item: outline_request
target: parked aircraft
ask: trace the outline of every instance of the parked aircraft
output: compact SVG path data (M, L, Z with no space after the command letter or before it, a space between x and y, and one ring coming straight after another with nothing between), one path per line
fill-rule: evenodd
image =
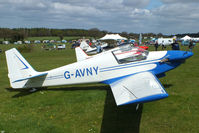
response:
M120 47L114 50L110 50L93 56L88 56L80 47L76 48L77 62L57 68L48 71L40 72L35 71L32 67L15 48L6 51L6 57L8 68L8 76L10 81L11 87L15 89L20 88L31 88L53 86L74 84L93 83L102 83L110 85L112 91L117 105L123 105L133 103L142 103L157 100L168 97L168 95L158 79L159 78L165 76L165 72L173 69L179 66L186 59L192 56L194 54L192 52L182 51L157 51L149 52L145 50L137 48L130 46Z
M88 54L94 54L99 53L99 48L103 50L103 48L109 47L108 46L108 44L106 43L102 43L100 44L96 44L96 48L95 46L94 48L89 46L87 50L85 52Z
M97 41L96 44L98 46L93 47L89 46L89 44L84 40L83 40L80 45L81 49L82 49L88 54L94 54L98 53L98 47L99 45L102 49L108 46L108 44L107 43L103 43L97 44Z

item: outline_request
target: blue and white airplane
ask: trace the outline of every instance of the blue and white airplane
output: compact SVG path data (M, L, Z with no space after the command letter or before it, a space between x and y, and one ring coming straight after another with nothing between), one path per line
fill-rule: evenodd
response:
M79 47L75 49L76 51L77 62L57 68L48 71L40 72L35 71L32 67L15 48L6 51L6 56L8 68L8 75L10 82L12 88L31 88L53 86L74 84L93 83L102 83L110 85L112 91L117 105L123 105L133 103L142 103L157 100L168 97L168 95L159 81L158 78L165 76L165 72L166 72L175 68L185 61L184 60L192 56L193 54L192 52L182 51L155 51L149 52L139 48L126 45L92 56L87 56L81 48Z

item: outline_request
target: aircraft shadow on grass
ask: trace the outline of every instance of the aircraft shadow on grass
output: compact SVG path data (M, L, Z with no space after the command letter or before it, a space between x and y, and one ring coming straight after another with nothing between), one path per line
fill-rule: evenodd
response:
M96 86L92 85L94 86L90 85L92 86L84 86L82 87L78 86L74 87L73 85L73 87L67 86L67 87L51 88L44 87L40 88L36 88L36 90L35 91L31 91L31 89L21 89L5 88L5 89L10 92L19 92L19 93L14 95L13 97L12 95L12 98L16 98L25 96L29 95L33 93L36 93L40 91L71 91L86 90L108 90L111 88L108 86ZM163 84L163 85L165 89L169 88L173 86L172 84Z
M139 104L138 108L137 109L137 104L132 104L121 106L117 106L116 104L112 93L111 90L107 90L107 93L105 102L104 111L101 127L101 132L99 133L139 133L141 118L142 114L143 104Z
M40 88L36 88L35 92L34 90L33 92L32 89L26 89L28 88L24 89L25 88L20 89L6 88L7 91L12 92L19 92L11 97L13 98L16 98L25 96L30 95L33 93L36 93L42 91L71 91L86 90L105 90L109 89L109 86L82 86L84 87L76 86L71 87L69 86L65 86L67 87L51 88L44 87Z
M107 91L106 96L104 108L104 112L101 126L101 130L100 133L139 133L140 131L140 125L143 107L143 104L139 104L139 106L136 105L138 104L132 104L121 106L117 106L114 99L113 95L109 86L87 86L81 87L77 86L79 87L73 87L53 88L49 88L51 89L45 88L37 88L37 90L33 92L30 92L30 89L17 89L17 90L10 88L6 88L8 91L13 92L20 92L12 97L14 98L21 97L32 94L32 93L36 93L40 91L69 91L88 90L105 90ZM163 85L166 89L171 87L173 85L171 84L163 84Z
M143 104L139 104L139 106L136 105L138 104L130 104L122 106L116 106L116 105L111 89L107 89L107 93L105 102L103 118L101 126L101 133L139 133L140 131L141 115L142 117ZM163 85L166 89L171 87L174 85L170 84L163 84Z

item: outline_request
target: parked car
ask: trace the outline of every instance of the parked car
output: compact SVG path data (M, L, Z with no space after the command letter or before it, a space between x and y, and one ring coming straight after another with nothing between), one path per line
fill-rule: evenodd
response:
M58 48L56 49L61 50L66 48L65 44L61 44L56 47Z

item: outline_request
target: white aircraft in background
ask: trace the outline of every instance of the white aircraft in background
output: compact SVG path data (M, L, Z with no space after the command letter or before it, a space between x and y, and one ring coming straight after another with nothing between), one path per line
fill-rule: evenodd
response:
M86 50L90 47L88 43L87 44L86 40L82 40L81 44L80 42L80 47L82 50Z
M83 40L80 45L80 48L84 50L87 54L94 54L98 53L98 48L97 47L99 46L93 47L89 46L89 44L84 40ZM97 45L101 46L99 47L103 49L104 48L108 46L108 44L103 42L101 42L101 43Z
M168 97L168 95L159 81L158 78L165 76L165 72L175 68L181 64L186 59L193 55L193 52L181 51L157 51L149 52L139 48L132 47L130 46L120 47L114 50L110 50L93 56L87 56L81 48L76 48L76 52L77 62L44 72L39 72L35 71L32 67L15 48L6 51L6 56L8 68L8 76L10 81L11 87L15 89L20 88L31 88L53 86L74 84L93 83L102 83L110 85L112 91L117 105L123 105L133 103L142 103L157 100Z

